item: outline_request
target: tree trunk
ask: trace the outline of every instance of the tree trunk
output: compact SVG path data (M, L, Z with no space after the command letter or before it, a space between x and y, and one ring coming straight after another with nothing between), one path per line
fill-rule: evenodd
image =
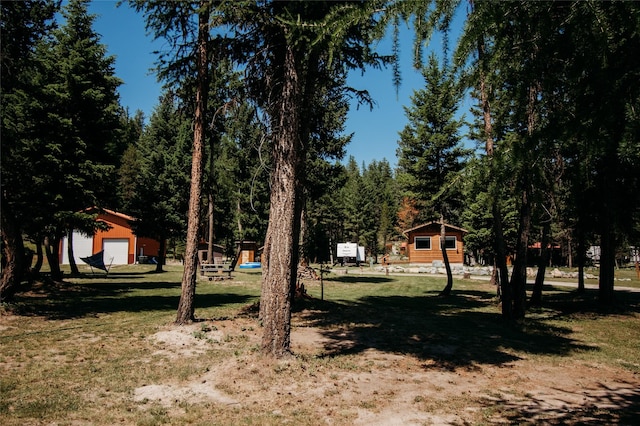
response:
M483 114L484 130L486 139L485 146L486 153L490 163L490 176L492 177L489 189L492 208L492 219L494 238L494 249L496 258L495 262L499 272L500 282L500 295L502 303L502 314L503 318L508 319L512 318L512 292L510 286L508 271L506 261L506 253L502 223L502 216L499 201L499 189L495 178L493 178L496 174L495 169L493 135L491 117L491 111L486 84L486 77L483 66L481 65L480 79L479 84ZM484 59L485 46L482 36L478 41L478 59L481 63Z
M444 262L447 275L447 283L444 289L440 292L440 296L448 296L451 294L453 283L453 277L452 272L447 253L446 246L446 228L443 213L440 217L441 227L441 233L440 240L441 250L443 257Z
M39 240L35 242L36 250L36 262L31 269L31 272L37 274L39 273L42 267L43 263L43 252L42 245Z
M506 253L500 208L497 199L497 195L494 195L492 210L493 214L494 250L496 254L495 263L498 271L499 281L499 293L502 306L502 315L504 319L510 319L513 317L512 306L513 297L509 279L509 274L506 261Z
M586 252L586 243L584 235L580 227L580 223L578 224L577 237L578 238L577 245L577 253L576 258L578 265L578 293L585 293L584 271Z
M212 264L214 263L214 242L215 238L214 221L214 186L215 178L214 174L215 158L215 141L213 137L211 140L209 150L209 183L207 192L208 202L208 227L207 250L207 263Z
M526 272L527 262L527 251L529 243L529 236L531 223L532 209L532 196L534 192L534 188L529 181L528 170L523 170L523 184L518 235L518 239L516 249L516 257L512 273L511 286L513 293L513 317L516 319L524 319L526 311L526 303L527 299L526 294L527 276ZM536 103L540 90L540 86L536 81L529 86L528 94L527 113L527 135L523 142L523 148L527 153L530 148L528 144L537 142L533 136L537 125L538 117L536 111ZM536 50L531 52L532 60L535 60Z
M522 201L518 233L518 239L516 249L516 256L513 268L511 280L511 286L513 298L513 319L521 319L525 317L526 307L526 275L527 251L531 219L531 206L528 182L525 182L525 187L522 193Z
M298 172L304 154L298 134L299 124L298 108L299 86L293 50L287 45L284 56L282 90L274 123L273 170L271 180L270 209L269 223L265 240L263 260L262 292L260 306L260 315L264 328L262 340L262 353L278 358L290 355L291 296L295 288L298 255L300 218Z
M241 220L242 215L242 211L241 206L239 198L236 203L236 209L237 215L236 213L237 223L238 235L240 235L240 239L242 240L244 239L244 235L243 228Z
M300 257L300 263L303 264L308 265L311 263L309 254L304 244L305 238L308 231L307 222L305 203L301 201L302 208L300 212L300 230L299 235Z
M3 203L0 218L2 237L2 242L3 260L0 287L0 302L5 302L11 300L19 288L21 282L24 269L24 244L22 238L22 234L13 215L3 196L2 198Z
M198 263L198 233L200 222L200 204L203 168L204 122L206 112L207 74L207 53L209 8L206 1L201 1L198 26L197 77L197 84L195 104L194 131L189 206L183 278L181 295L177 311L176 324L186 324L195 320L195 297Z
M208 230L207 253L207 263L210 264L214 263L214 233L214 198L210 188L208 195ZM211 167L213 167L213 162L211 162ZM213 152L213 146L212 149Z
M500 277L497 262L495 256L494 257L493 264L493 268L491 274L490 282L491 284L496 286L496 295L499 300L503 299L502 298L501 292Z
M72 275L79 275L79 271L75 259L73 245L73 229L69 229L67 233L67 255L68 255L71 272Z
M600 237L600 249L601 247L600 260L599 289L599 304L603 307L607 307L613 304L614 298L614 281L615 259L615 240L611 223L605 217Z
M60 269L59 258L59 248L60 238L56 238L54 235L50 237L45 237L44 246L45 244L45 251L49 265L51 278L54 280L62 280L62 273Z
M333 240L330 235L329 238L329 259L330 265L335 265L334 261L333 250ZM376 258L376 264L377 262L377 256Z
M159 246L157 257L158 260L156 266L155 272L163 272L163 265L165 264L166 242L166 238L162 237L159 240L160 245Z
M542 302L542 294L546 269L550 256L550 228L551 224L548 222L543 225L543 232L541 240L541 253L538 264L538 268L530 302L531 305L540 306Z

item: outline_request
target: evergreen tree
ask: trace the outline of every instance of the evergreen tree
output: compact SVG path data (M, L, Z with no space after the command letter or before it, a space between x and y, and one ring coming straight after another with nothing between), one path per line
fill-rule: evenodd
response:
M344 218L343 226L345 242L365 243L362 239L364 230L364 215L365 197L362 177L360 169L354 157L350 156L347 164L345 168L347 178L339 196L342 202Z
M24 210L23 230L38 245L44 241L53 277L60 278L58 249L60 239L74 228L91 235L97 227L94 215L84 212L85 207L97 205L115 193L112 175L117 158L116 147L120 130L117 112L119 108L116 90L120 82L113 74L113 57L106 57L104 48L92 28L93 17L87 14L86 2L72 1L63 10L64 26L51 32L49 38L41 38L30 52L24 52L31 61L28 73L35 89L24 93L28 105L13 124L22 129L14 146L21 147L21 169L7 168L7 173L18 173L3 180L3 185L32 169L27 175L30 182L22 187L29 189L22 202L29 210ZM40 12L52 13L47 3L36 2L33 11L36 18Z
M631 232L635 223L631 220L640 203L640 197L636 191L640 169L638 161L638 111L640 88L637 83L640 78L640 59L636 53L640 47L640 5L634 2L589 3L573 2L561 10L562 26L561 39L558 44L565 60L561 62L563 79L559 81L565 96L562 105L562 121L559 126L564 130L567 140L575 142L565 152L570 160L571 178L576 190L573 210L577 213L576 222L581 228L582 235L588 235L592 229L598 234L601 251L599 285L599 299L603 306L612 305L614 298L614 274L616 253L623 241L623 236Z
M228 123L234 120L233 116L235 111L240 109L233 107L238 104L241 97L241 88L240 75L232 70L232 65L226 58L222 56L223 46L216 38L212 44L212 64L209 79L209 86L207 98L209 104L207 109L213 113L208 130L206 152L207 159L205 168L204 189L206 204L206 216L208 217L207 234L203 239L207 242L207 263L213 258L214 241L218 239L219 234L215 231L223 229L217 224L230 216L218 214L220 201L221 189L218 179L218 168L217 164L222 149L223 139ZM225 210L229 211L228 205ZM229 248L233 247L232 243Z
M556 153L563 153L562 162L578 186L574 199L579 204L565 203L581 215L573 222L580 227L577 236L581 252L585 247L585 237L591 232L583 227L595 221L584 216L587 211L595 217L604 259L600 269L601 300L604 305L612 302L613 272L617 242L629 207L635 206L637 199L625 192L629 186L621 183L633 180L634 166L619 155L618 149L625 144L625 129L633 127L633 116L625 113L627 107L635 102L638 90L635 84L639 67L635 55L630 54L638 45L638 7L633 3L611 3L595 4L579 2L535 3L476 3L469 18L460 51L477 52L476 70L479 77L479 91L486 94L488 86L503 96L501 117L493 116L494 122L484 119L487 125L499 123L507 129L501 143L509 152L510 162L500 161L500 166L513 167L511 191L518 195L519 227L514 269L508 291L513 293L513 300L503 298L503 313L508 317L524 317L526 251L531 232L536 226L535 209L553 199L552 179L545 178L545 166L554 164ZM588 193L592 193L599 199L590 210ZM485 95L483 102L486 119L489 102ZM501 224L499 212L494 214L494 224ZM486 131L487 141L494 140L490 132ZM500 198L495 190L494 200ZM586 183L577 181L586 177Z
M303 209L301 215L301 234L302 242L301 259L306 262L313 256L326 261L331 250L329 234L331 230L323 228L319 222L311 223L310 219L314 214L313 210L319 207L316 201L320 198L327 198L335 194L332 180L341 172L342 168L331 163L343 158L345 147L351 139L351 135L344 135L346 117L349 107L345 86L346 82L346 71L338 69L324 84L310 101L315 102L315 107L309 109L310 114L308 118L310 131L307 157L305 163L305 183L303 189ZM316 238L311 238L312 228ZM317 237L320 241L314 242Z
M195 318L195 291L197 276L198 254L198 236L200 225L200 209L202 189L205 134L205 124L207 117L207 107L209 60L209 22L211 9L209 4L203 0L197 12L197 31L195 55L195 95L193 127L193 142L190 187L185 254L185 265L182 282L182 290L177 312L176 323L181 324L192 322Z
M6 1L0 3L0 64L2 77L0 81L1 128L0 132L2 136L0 162L0 192L2 211L0 218L0 228L2 236L2 272L0 282L0 301L9 300L17 291L26 271L31 265L26 262L24 249L23 234L32 219L31 205L35 197L43 194L32 193L33 158L42 154L38 152L40 124L38 101L43 97L40 75L43 71L35 47L50 34L54 14L57 10L56 1L43 1L13 2Z
M159 54L158 71L159 78L166 81L169 86L174 88L184 102L185 110L193 114L193 137L191 171L184 269L181 295L177 311L176 324L185 324L195 320L195 296L198 261L198 238L201 232L201 212L207 133L206 124L210 118L207 97L209 93L209 76L211 60L210 39L210 22L218 22L212 18L213 6L212 2L205 0L197 2L147 2L143 0L131 0L130 4L138 11L145 13L147 30L151 30L156 38L162 37L169 43L170 49Z
M135 151L129 151L128 157L132 171L137 168L134 184L126 204L127 211L137 219L132 223L134 233L138 236L153 238L160 242L156 271L161 273L165 254L165 244L169 239L183 237L186 229L185 217L188 195L187 191L189 178L185 171L190 161L189 139L191 135L189 123L184 120L177 109L174 96L170 91L161 96L160 103L151 116L149 124L144 130ZM121 168L122 176L128 170Z
M365 198L365 206L362 213L365 224L365 230L364 235L368 250L377 262L377 254L385 254L387 243L394 233L396 214L398 207L398 202L396 195L394 178L388 161L384 159L380 161L373 161L366 168L362 175L363 186L362 191Z
M495 119L494 102L500 99L497 95L499 91L498 74L492 72L492 41L487 34L487 26L491 25L493 17L489 14L483 20L483 14L478 12L478 8L491 13L492 9L484 4L476 8L475 2L471 4L463 34L459 40L454 57L458 67L465 67L468 58L472 58L472 66L467 79L468 85L476 89L473 93L478 100L481 113L482 123L481 130L477 138L484 145L486 156L486 168L487 174L490 178L487 186L487 200L491 211L494 260L494 278L499 280L499 291L502 302L502 313L504 318L512 318L512 300L506 259L507 253L505 242L501 206L502 194L504 186L500 178L500 158L503 150L496 150L496 142L500 121Z
M103 205L106 201L115 203L115 169L119 159L122 131L119 115L120 108L117 88L122 82L114 76L113 64L116 58L106 55L106 49L92 27L95 17L87 13L87 1L72 0L63 9L64 25L54 33L55 41L50 49L43 50L47 68L47 80L44 84L47 98L43 107L46 112L48 128L45 135L46 141L42 151L43 157L35 163L38 170L42 170L41 180L35 189L52 197L41 207L45 210L47 256L54 276L59 276L58 247L60 239L72 228L92 234L96 228L95 215L83 212L87 207Z
M315 190L309 191L308 200L307 229L305 239L305 253L314 262L331 263L335 262L333 256L337 243L345 240L344 226L346 215L343 202L340 196L348 178L345 167L341 163L331 164L323 161L324 168L320 169L316 167L317 174L322 176L322 185L314 186Z
M263 274L260 316L265 327L262 346L265 353L278 357L289 354L291 301L296 282L302 209L304 204L305 168L314 130L311 126L315 113L311 110L319 105L314 100L339 69L362 67L368 63L379 63L381 59L372 53L368 44L375 22L371 20L372 7L378 6L369 3L315 2L271 2L257 5L252 2L235 2L230 10L225 10L230 21L223 23L236 29L236 40L242 58L253 57L247 64L246 80L250 95L267 114L272 156L270 213L263 257Z
M435 55L433 53L422 72L427 88L414 92L411 108L404 107L409 123L400 134L398 153L399 178L408 194L412 195L419 201L423 220L439 219L441 223L441 248L448 277L447 284L442 294L449 295L453 284L453 279L445 247L445 221L458 221L462 202L461 195L460 174L469 151L462 147L459 132L463 121L455 117L463 94L453 74L445 68L441 68Z
M461 225L469 231L465 236L465 249L473 259L483 265L493 266L492 284L499 284L498 267L498 257L496 251L496 239L493 212L492 184L487 182L487 177L490 173L491 161L496 161L498 156L491 158L480 156L471 160L464 169L464 178L463 197L465 201L465 207L461 216ZM509 185L505 184L503 188L502 197L498 201L497 208L501 213L499 217L505 251L512 254L515 249L517 234L517 221L518 215L513 195L508 189ZM493 175L500 181L507 181L494 170ZM479 135L474 135L472 131L472 137L482 137Z
M198 219L196 204L200 202L201 152L199 145L203 110L202 85L207 66L205 27L212 21L231 36L229 51L245 70L245 85L249 96L266 115L271 147L271 186L269 224L265 239L260 315L264 328L262 347L265 353L278 357L289 354L291 302L296 279L301 214L304 203L305 167L314 130L312 126L317 96L323 92L322 88L342 71L355 68L363 69L368 65L380 66L392 58L383 58L373 52L369 44L373 39L382 37L387 24L397 12L406 17L409 9L420 12L419 29L424 35L432 21L423 17L431 12L430 3L384 2L263 2L244 1L215 3L215 19L209 19L208 9L212 4L203 0L199 7L200 36L175 47L185 50L196 47L199 53L197 61L170 59L165 65L177 75L194 75L184 71L194 64L200 90L196 95L197 103L195 121L194 153L190 215L196 224ZM175 40L184 40L183 34L191 34L193 8L190 3L147 3L136 0L137 9L147 11L148 25L158 35L175 35L173 24L180 30ZM196 260L189 258L186 264L178 323L193 320L193 299L195 292L195 279L191 265ZM190 245L196 238L190 219L187 241L187 256L191 257ZM183 59L189 55L177 55Z
M215 230L216 240L225 243L228 255L235 255L235 241L256 241L259 245L263 243L268 220L268 176L269 162L268 147L265 141L263 129L257 119L255 107L247 102L242 102L229 110L216 156L214 174L216 200L215 209Z

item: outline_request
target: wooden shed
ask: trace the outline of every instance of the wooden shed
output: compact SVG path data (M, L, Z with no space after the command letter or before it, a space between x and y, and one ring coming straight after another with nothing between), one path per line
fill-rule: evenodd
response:
M236 241L236 250L238 254L238 259L237 263L240 264L258 261L258 255L259 249L256 241Z
M218 244L212 244L213 252L212 261L207 260L208 250L208 243L202 240L198 245L198 259L200 264L222 264L224 256L225 251L225 247Z
M74 231L73 238L74 257L77 264L82 264L81 257L88 257L104 249L104 260L106 264L135 264L139 258L148 259L158 256L160 243L154 239L134 236L130 223L134 218L128 215L110 210L103 209L98 212L96 220L107 223L110 228L106 231L98 231L95 235L89 236ZM69 264L66 237L62 241L61 254L61 264Z
M441 224L438 222L432 222L423 224L403 232L407 237L406 253L411 264L431 264L435 261L443 262L443 258L440 246ZM446 248L449 261L451 265L464 264L464 246L463 237L467 232L466 230L452 225L446 224Z

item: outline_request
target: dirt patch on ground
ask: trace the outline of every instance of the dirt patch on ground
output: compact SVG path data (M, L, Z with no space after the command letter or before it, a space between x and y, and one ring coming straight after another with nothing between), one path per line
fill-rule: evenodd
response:
M259 355L260 329L253 319L239 318L206 324L198 323L188 327L168 326L151 337L159 355L170 357L197 357L209 351L224 350L241 340L244 346L257 348L239 355L224 357L224 361L210 365L206 372L184 383L154 383L135 389L134 400L141 402L153 401L170 408L181 401L201 401L235 409L263 412L275 417L297 411L312 424L412 425L510 424L626 424L624 420L640 414L640 377L628 371L563 358L562 363L520 358L501 364L484 363L455 367L405 354L371 349L350 353L351 343L346 335L313 327L293 327L291 336L293 357L276 362ZM433 348L444 354L456 351L455 347Z

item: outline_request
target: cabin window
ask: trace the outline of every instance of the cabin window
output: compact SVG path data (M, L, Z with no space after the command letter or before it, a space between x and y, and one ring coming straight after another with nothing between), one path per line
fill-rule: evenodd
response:
M415 246L416 250L430 250L431 248L431 237L427 236L424 236L420 237L415 237Z
M455 250L457 246L455 245L457 244L456 237L454 236L446 236L445 239L445 248L448 250Z

